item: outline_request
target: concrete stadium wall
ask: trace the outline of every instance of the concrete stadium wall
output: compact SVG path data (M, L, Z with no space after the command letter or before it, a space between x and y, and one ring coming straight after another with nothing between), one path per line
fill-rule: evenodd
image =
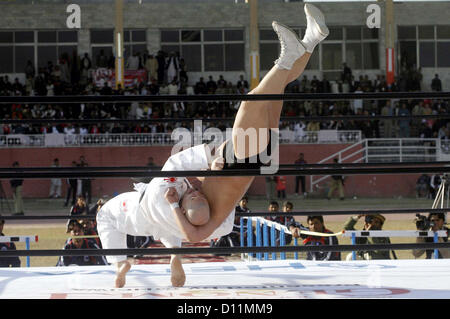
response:
M70 167L72 161L79 161L79 157L83 155L91 167L100 166L108 167L131 166L145 166L149 156L153 157L156 164L162 166L170 155L171 147L136 147L62 148L4 149L0 150L0 167L10 167L14 161L19 161L21 167L47 167L51 165L54 158L59 158L61 167ZM359 176L348 176L345 183L346 197L360 196L367 197L413 196L417 175L363 175ZM280 164L287 164L294 163L299 153L303 152L308 163L315 163L349 146L340 144L322 144L318 145L310 144L302 144L298 145L280 145ZM111 196L118 193L132 190L133 180L129 178L105 178L92 180L92 192L94 197L99 197L105 195ZM50 179L42 180L28 179L24 181L23 190L24 197L41 198L48 197ZM249 190L249 195L265 195L265 177L257 177ZM292 194L295 190L295 176L287 176L287 194ZM326 182L315 189L314 194L324 197L327 190ZM9 181L3 179L2 183L8 198L12 196ZM306 176L306 185L309 193L310 177ZM63 179L63 195L65 195L67 185Z

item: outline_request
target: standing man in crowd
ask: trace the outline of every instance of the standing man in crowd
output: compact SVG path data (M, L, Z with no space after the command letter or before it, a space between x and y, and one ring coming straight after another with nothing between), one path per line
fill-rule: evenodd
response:
M61 188L62 184L61 179L57 178L52 178L50 187L49 196L51 198L60 198L61 196ZM58 158L55 158L51 167L56 167L54 168L60 167Z
M67 207L69 202L69 199L72 198L71 202L71 206L75 205L77 193L78 179L74 178L70 179L67 179L67 186L68 184L66 199L64 205L64 207ZM72 161L72 167L76 167L78 166L76 162L77 161Z
M304 197L307 195L305 183L305 176L303 175L299 176L296 176L295 181L295 193L296 195L300 195L299 188L299 184L300 182L302 192ZM295 162L296 165L303 165L307 164L306 160L304 158L304 153L300 153L298 158Z
M330 187L327 197L328 200L330 200L333 194L337 189L338 191L340 200L344 200L344 179L342 175L333 175L331 180ZM338 163L338 159L334 157L334 163L336 164Z
M24 215L23 203L22 194L22 189L23 179L13 179L9 181L13 192L14 206L14 215ZM19 167L19 162L15 161L11 167L15 168Z
M92 183L91 179L87 178L83 178L81 181L82 185L81 186L81 195L86 199L87 205L90 205L91 201L91 183ZM80 161L79 166L82 167L88 167L88 163L86 161L84 156L80 156Z

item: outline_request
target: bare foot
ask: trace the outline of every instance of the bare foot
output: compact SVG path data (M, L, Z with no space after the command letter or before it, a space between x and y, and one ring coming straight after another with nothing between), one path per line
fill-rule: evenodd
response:
M117 269L115 283L115 287L117 288L123 288L126 282L126 275L129 270L130 270L131 266L130 262L127 260L120 262L117 265Z
M171 281L173 286L176 287L180 287L184 286L185 282L186 279L184 270L182 266L181 260L182 259L175 255L172 255L171 260Z

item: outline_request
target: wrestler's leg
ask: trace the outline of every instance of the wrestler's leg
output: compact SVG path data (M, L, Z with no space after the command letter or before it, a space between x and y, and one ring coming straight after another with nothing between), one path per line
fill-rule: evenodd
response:
M250 157L262 152L261 148L265 149L268 142L268 136L271 120L271 112L273 101L243 101L240 106L235 118L233 129L233 143L235 156L239 159ZM265 76L255 89L248 94L283 94L288 81L294 76L291 72L298 70L295 62L306 53L306 49L300 41L295 33L289 28L274 22L273 25L275 31L280 39L281 49L280 57L275 61L275 65ZM262 138L265 142L260 145L259 138ZM277 104L281 107L282 101Z
M323 15L314 5L306 4L305 9L308 24L305 36L301 42L291 29L275 22L273 24L274 29L280 39L281 49L280 58L275 62L275 66L268 72L261 82L250 94L283 94L287 84L299 77L303 72L316 45L326 38L329 32L325 24ZM240 159L252 156L262 152L268 141L269 128L278 128L283 102L284 101L243 101L237 113L233 128L233 139L235 156ZM257 136L253 142L243 131L254 129ZM260 145L260 138L267 142L265 145ZM239 136L246 138L239 143ZM260 146L251 148L252 143ZM241 146L244 141L244 147Z
M291 82L300 77L304 70L312 54L307 52L298 59L297 59L290 71L289 76L285 83L284 88ZM269 128L278 128L279 124L283 105L283 101L270 101L272 102L269 107ZM284 89L283 92L284 94Z

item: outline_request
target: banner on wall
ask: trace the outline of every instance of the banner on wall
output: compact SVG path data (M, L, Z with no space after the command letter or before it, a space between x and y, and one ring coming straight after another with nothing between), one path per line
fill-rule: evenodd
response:
M105 68L98 68L93 70L92 76L94 81L98 87L103 87L106 81L110 87L115 87L115 71L111 69ZM146 70L140 69L142 70L125 70L124 79L124 87L131 87L136 84L143 82L146 83L147 81L147 74Z

